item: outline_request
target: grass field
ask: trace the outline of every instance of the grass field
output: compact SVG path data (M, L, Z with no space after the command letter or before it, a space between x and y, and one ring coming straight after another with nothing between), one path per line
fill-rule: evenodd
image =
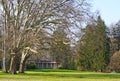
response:
M50 69L37 69L35 70L30 70L25 72L27 73L23 74L19 74L13 75L9 74L5 74L0 71L0 81L120 81L120 74L116 73L118 74L104 73L88 72L84 72L73 70L66 70Z

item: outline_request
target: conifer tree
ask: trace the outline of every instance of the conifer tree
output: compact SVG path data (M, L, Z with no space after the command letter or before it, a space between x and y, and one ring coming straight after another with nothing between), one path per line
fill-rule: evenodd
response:
M97 21L96 25L88 25L86 28L85 33L81 39L80 42L80 47L78 51L79 55L79 65L86 70L92 70L96 71L104 69L107 64L108 64L109 60L109 42L106 32L106 27L100 16L99 16L97 20Z

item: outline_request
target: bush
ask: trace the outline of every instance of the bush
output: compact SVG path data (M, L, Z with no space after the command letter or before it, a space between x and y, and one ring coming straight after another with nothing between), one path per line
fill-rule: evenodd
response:
M109 66L107 67L111 70L109 71L113 71L120 72L120 51L118 51L114 53L110 60Z
M29 69L36 69L36 65L32 63L33 64L27 64L26 68Z

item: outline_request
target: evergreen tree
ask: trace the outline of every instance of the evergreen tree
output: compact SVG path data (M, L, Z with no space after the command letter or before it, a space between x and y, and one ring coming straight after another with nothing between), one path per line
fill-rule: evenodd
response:
M69 40L67 37L67 35L64 30L63 28L58 28L58 30L57 28L55 32L54 30L53 37L53 38L51 46L51 50L52 54L51 52L53 60L58 62L62 64L62 68L68 69L69 67L69 63L71 55L70 47Z
M86 28L85 33L81 39L80 42L80 47L78 51L79 55L79 65L86 70L92 70L96 71L104 69L107 64L108 64L109 60L109 40L106 33L106 27L100 16L99 15L96 25L88 25Z

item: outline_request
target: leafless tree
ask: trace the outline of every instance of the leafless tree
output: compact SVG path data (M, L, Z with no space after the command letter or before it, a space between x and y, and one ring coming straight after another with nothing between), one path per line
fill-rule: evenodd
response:
M0 50L3 50L3 71L6 72L7 72L6 65L6 58L8 54L10 57L10 61L11 59L9 72L13 74L17 73L16 72L16 62L18 58L21 58L19 72L25 73L24 72L24 65L27 59L30 55L31 53L28 52L39 53L36 51L38 46L37 46L39 42L38 41L39 38L38 37L40 31L42 30L46 30L46 33L53 31L55 27L67 27L69 28L67 29L70 30L72 29L70 27L80 26L79 25L78 23L84 20L85 16L85 14L88 14L87 8L88 5L86 0L77 0L73 2L72 0L0 0L1 2L1 11L0 11L2 18L2 27L3 35L2 33L3 43L3 48ZM77 3L75 2L78 1Z

